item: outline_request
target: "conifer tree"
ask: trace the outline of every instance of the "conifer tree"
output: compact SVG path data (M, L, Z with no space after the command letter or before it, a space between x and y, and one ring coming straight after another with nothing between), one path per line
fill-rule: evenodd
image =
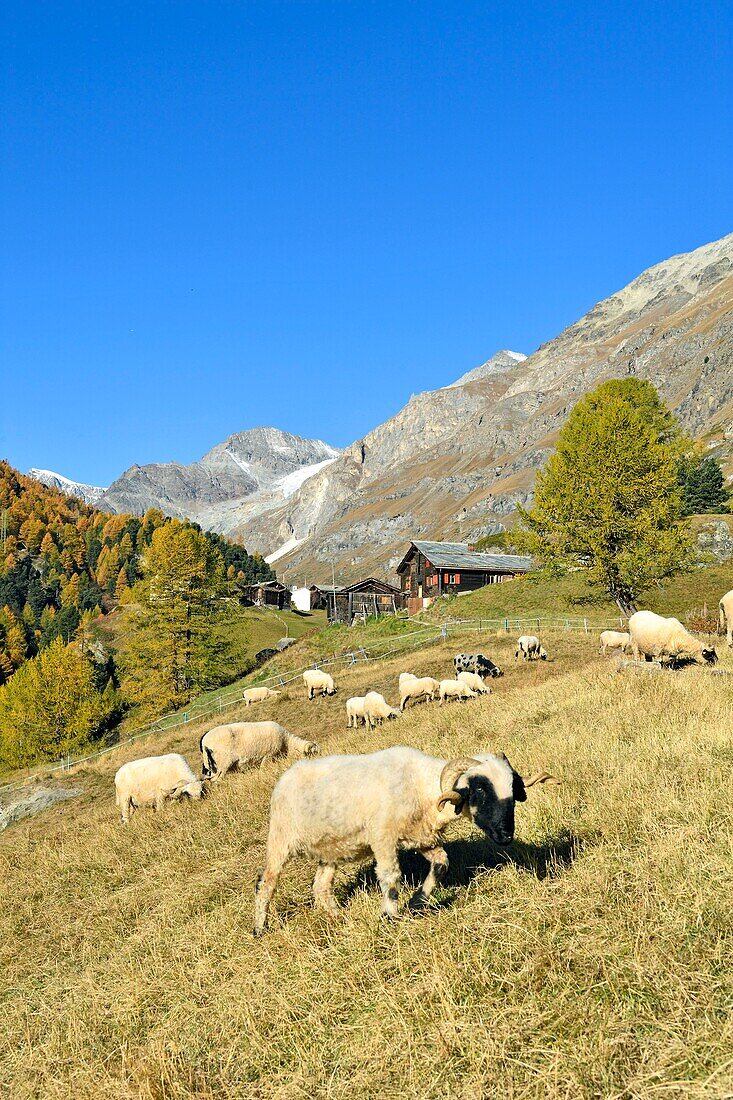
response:
M692 540L682 522L682 497L677 473L684 442L676 422L649 382L629 378L606 382L578 402L561 431L555 451L544 470L538 474L532 510L518 509L525 531L518 536L521 547L533 554L549 570L586 567L591 579L601 584L624 612L633 611L637 597L660 580L688 568L692 560Z

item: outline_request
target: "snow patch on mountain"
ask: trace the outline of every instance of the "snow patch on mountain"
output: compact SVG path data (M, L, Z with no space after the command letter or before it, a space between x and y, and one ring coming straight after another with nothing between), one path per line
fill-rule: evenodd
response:
M281 495L284 499L289 497L294 493L310 478L326 467L332 464L338 456L337 452L334 457L297 469L291 473L284 476L277 481L275 489L277 493Z
M304 542L306 541L306 537L298 538L294 535L273 552L266 556L264 560L270 565L294 550Z
M92 505L96 503L106 491L106 487L100 487L74 481L54 471L36 468L30 468L27 473L30 477L49 487L78 498L88 504Z

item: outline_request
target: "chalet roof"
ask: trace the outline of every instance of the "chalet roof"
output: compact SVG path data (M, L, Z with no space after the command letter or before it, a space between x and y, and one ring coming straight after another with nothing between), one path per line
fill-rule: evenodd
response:
M373 577L369 577L346 586L342 590L344 593L366 591L378 594L401 595L401 590L385 581Z
M310 592L317 591L325 595L326 594L340 593L344 590L343 586L318 584L312 584L310 587Z
M244 589L260 589L274 591L285 591L287 587L278 581L266 580L268 581L260 581L250 582L242 586Z
M531 558L522 556L506 554L492 554L469 550L467 543L459 543L424 541L415 541L411 546L397 570L399 572L413 552L413 548L420 551L434 567L468 571L505 572L512 573L529 572L531 568Z

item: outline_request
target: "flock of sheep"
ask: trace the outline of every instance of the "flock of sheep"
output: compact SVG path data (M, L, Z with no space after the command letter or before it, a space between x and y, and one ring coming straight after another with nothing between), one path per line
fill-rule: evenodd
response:
M175 753L128 762L115 775L116 802L123 822L128 823L133 810L146 805L160 809L165 800L203 797L207 783L218 783L227 772L291 754L303 757L282 774L273 791L264 870L257 883L254 934L259 935L265 930L268 907L283 867L295 853L319 860L312 891L317 905L331 912L336 908L331 888L337 865L345 861L373 856L382 897L382 916L397 917L398 850L417 849L430 864L427 877L408 903L408 912L422 908L448 869L442 831L459 815L475 823L495 844L506 845L514 838L514 803L526 801L526 789L538 783L560 781L544 771L527 778L518 774L503 754L480 753L451 760L434 757L412 748L393 747L367 754L319 757L319 744L293 735L275 721L229 723L209 729L201 738L202 775L198 779L183 756ZM346 700L347 727L370 726L400 717L407 706L422 701L465 701L492 692L485 680L502 675L502 670L483 654L458 654L454 659L454 677L440 681L406 672L399 675L399 708L393 707L376 691ZM636 659L682 662L715 663L717 654L692 636L678 621L642 611L630 616L628 632L605 631L600 635L601 652L631 650ZM302 674L308 700L336 694L334 678L320 669L310 669ZM524 635L518 639L514 659L545 660L548 655L536 636ZM733 590L720 600L721 627L727 627L729 645L733 645ZM259 687L246 689L242 698L247 706L278 696L281 692Z

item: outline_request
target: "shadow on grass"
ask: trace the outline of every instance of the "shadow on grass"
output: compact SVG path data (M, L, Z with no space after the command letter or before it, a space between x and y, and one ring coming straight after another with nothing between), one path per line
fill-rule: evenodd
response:
M499 848L480 836L446 843L445 848L449 863L448 873L439 891L440 899L431 901L430 908L441 908L451 906L459 895L459 889L468 886L474 878L487 871L497 871L506 866L513 866L526 871L541 881L558 877L570 867L582 848L582 840L569 832L539 845L516 840L506 848ZM403 879L409 887L416 888L424 881L428 871L428 861L416 851L399 852L399 860ZM374 863L363 868L336 892L340 902L345 903L361 889L372 890L378 888Z

